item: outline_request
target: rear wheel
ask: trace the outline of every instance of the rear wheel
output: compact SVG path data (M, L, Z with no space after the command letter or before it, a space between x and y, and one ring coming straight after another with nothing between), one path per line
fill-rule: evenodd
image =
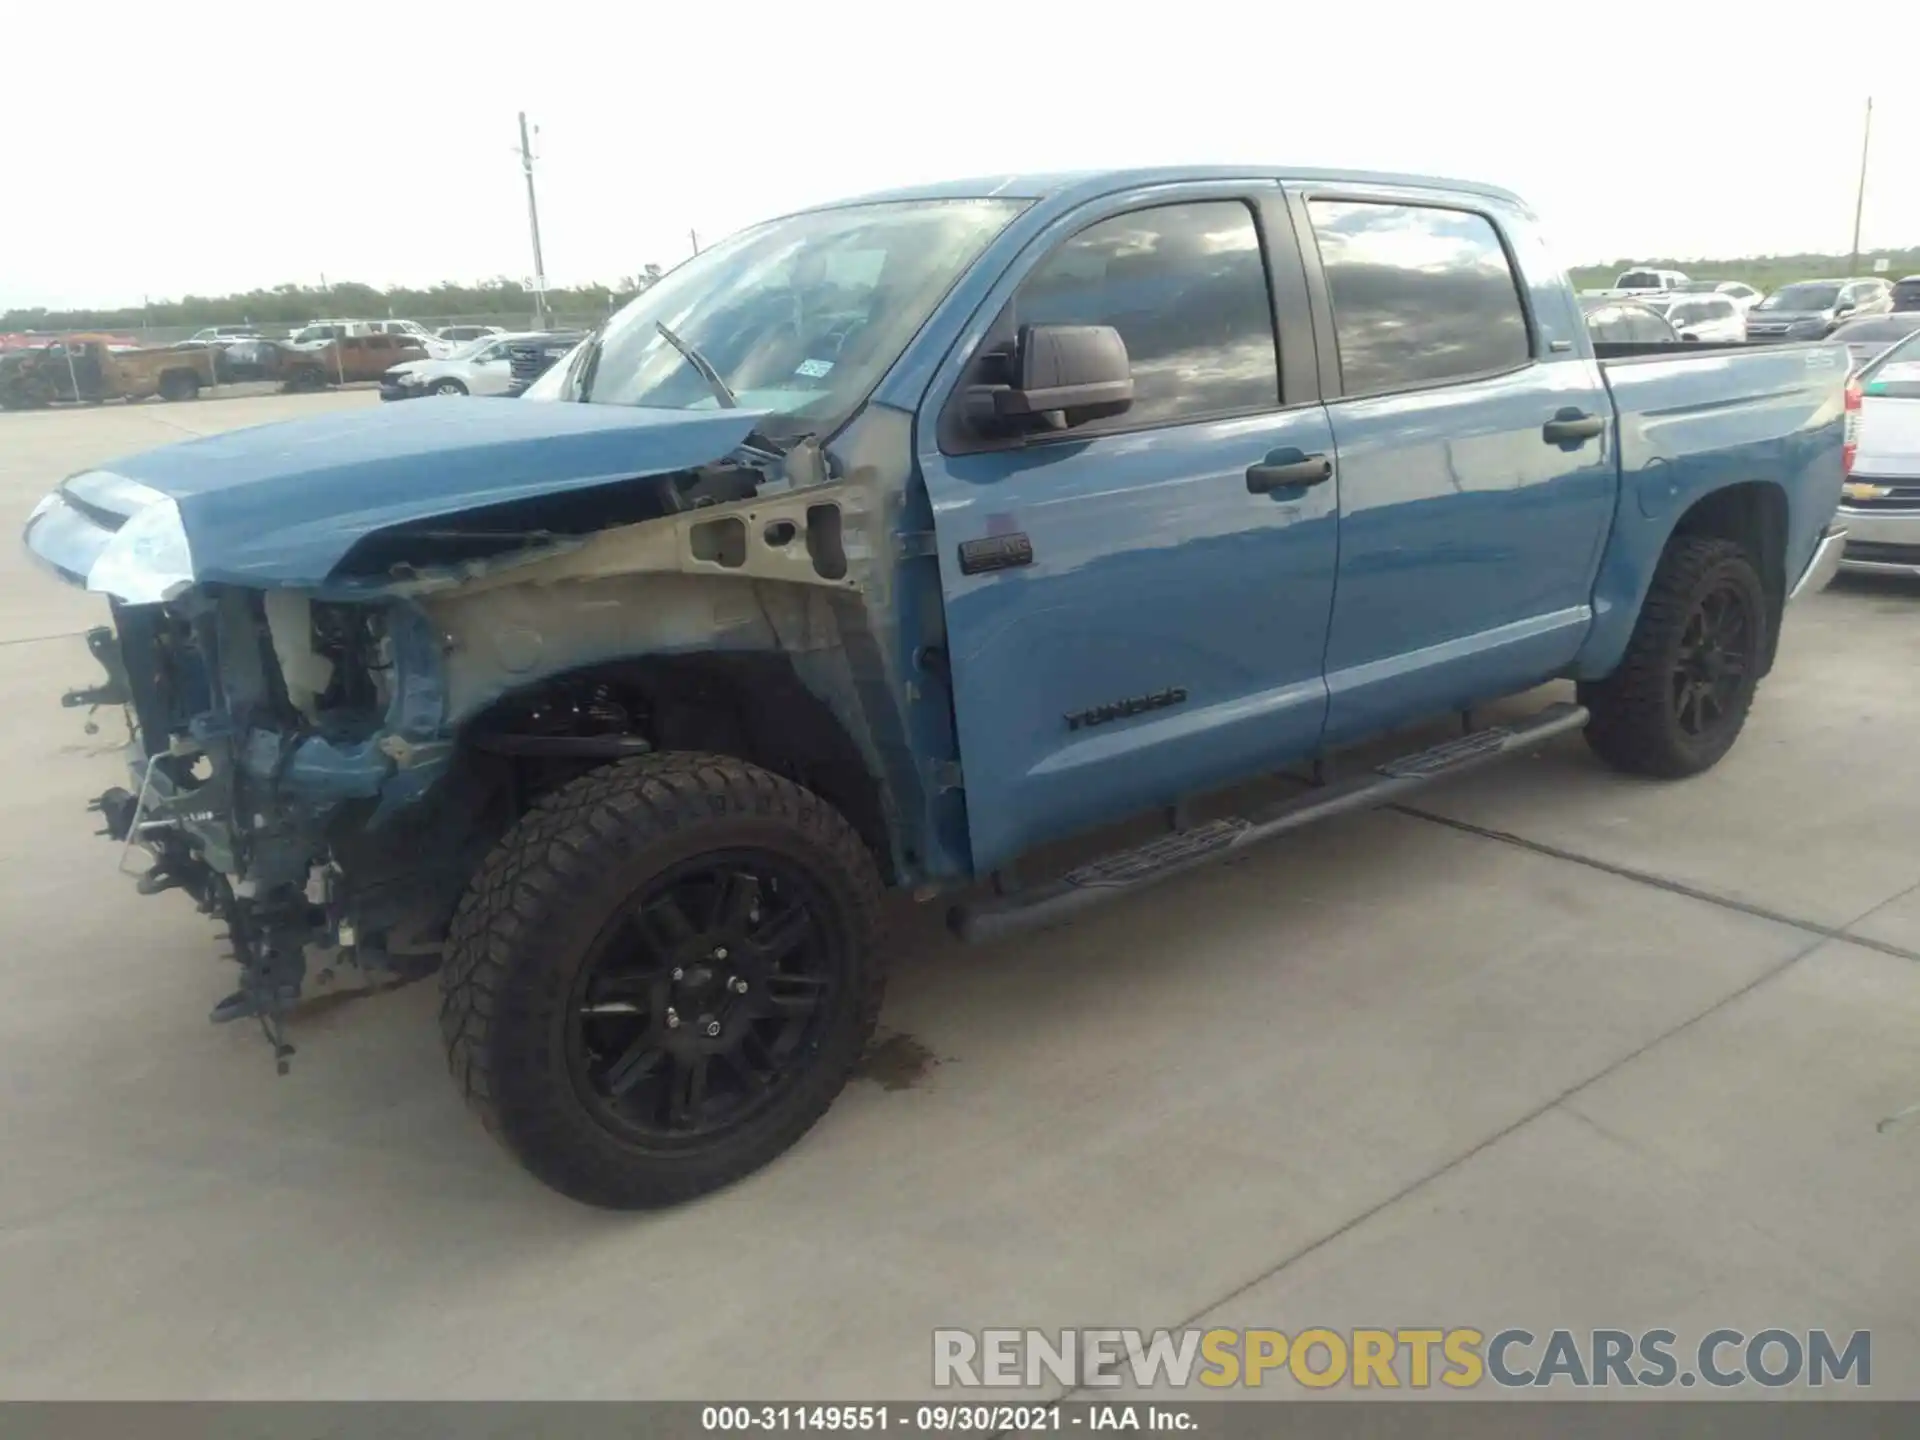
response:
M1592 749L1615 769L1660 778L1681 778L1702 772L1718 762L1737 740L1755 696L1770 625L1765 593L1752 557L1737 543L1721 538L1685 536L1674 538L1663 555L1620 666L1606 679L1581 685L1580 699L1593 713L1585 734Z
M197 398L200 388L200 382L197 376L188 371L172 371L162 375L159 384L159 395L167 401L189 401Z
M744 1176L781 1154L820 1118L844 1084L876 1023L884 981L875 947L880 883L871 857L848 823L814 794L734 758L675 754L638 758L588 774L539 801L484 862L451 926L443 972L442 1027L454 1076L490 1131L539 1179L578 1201L616 1208L646 1208L685 1200Z

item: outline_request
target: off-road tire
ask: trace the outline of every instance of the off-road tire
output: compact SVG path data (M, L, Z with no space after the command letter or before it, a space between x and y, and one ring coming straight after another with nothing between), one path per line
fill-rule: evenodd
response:
M1762 583L1750 552L1734 541L1715 537L1679 536L1670 541L1660 560L1625 653L1617 669L1603 680L1581 683L1578 699L1593 713L1584 733L1590 748L1610 766L1624 772L1659 779L1680 779L1708 770L1726 754L1740 735L1757 689L1761 656L1766 653L1770 620ZM1690 735L1680 726L1671 693L1686 626L1704 597L1727 585L1742 597L1751 636L1744 679L1727 711L1703 735Z
M872 856L846 820L820 797L738 758L670 752L631 759L594 771L541 798L506 834L479 868L451 923L442 966L441 1026L453 1078L488 1130L537 1178L572 1199L607 1208L643 1209L683 1202L757 1170L791 1147L829 1108L859 1059L878 1019L884 987L879 934L881 882ZM601 1123L577 1089L563 1042L575 981L604 925L654 877L693 856L720 851L761 850L803 867L831 908L830 922L844 943L846 982L825 1018L819 1042L770 1108L693 1148L647 1147Z

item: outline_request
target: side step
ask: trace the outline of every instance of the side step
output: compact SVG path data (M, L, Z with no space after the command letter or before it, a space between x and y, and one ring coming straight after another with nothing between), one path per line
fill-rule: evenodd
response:
M1088 909L1188 871L1315 820L1385 804L1427 784L1585 726L1589 716L1585 706L1560 702L1517 724L1490 727L1386 763L1366 773L1297 795L1248 817L1227 817L1161 836L1136 847L1101 857L1033 890L954 907L948 917L950 928L965 941L989 941L1029 928L1057 923Z

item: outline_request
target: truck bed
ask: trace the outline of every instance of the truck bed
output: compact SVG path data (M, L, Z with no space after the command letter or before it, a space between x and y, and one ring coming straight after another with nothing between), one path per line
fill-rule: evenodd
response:
M1616 441L1620 478L1614 522L1595 587L1594 624L1579 664L1582 677L1604 676L1618 663L1671 524L1701 497L1733 483L1776 481L1783 535L1782 574L1768 578L1773 585L1789 588L1813 554L1840 499L1845 383L1851 367L1846 346L1820 341L1759 345L1692 343L1594 345L1617 412Z
M1707 352L1740 351L1759 348L1748 342L1690 342L1666 341L1621 343L1595 341L1593 347L1596 357L1603 362L1646 359L1666 356L1682 358ZM1767 345L1767 350L1784 349L1785 345ZM1821 342L1794 342L1801 346Z

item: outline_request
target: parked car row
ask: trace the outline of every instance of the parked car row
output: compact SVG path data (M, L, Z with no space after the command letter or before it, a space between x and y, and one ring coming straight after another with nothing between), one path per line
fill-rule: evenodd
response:
M1892 284L1881 278L1811 280L1783 286L1758 302L1749 318L1748 333L1751 340L1821 339L1829 335L1841 322L1849 318L1889 313L1893 307Z
M1650 293L1639 299L1611 295L1583 296L1581 302L1590 332L1597 341L1627 344L1660 344L1678 342L1737 344L1747 341L1746 318L1732 297L1715 294L1680 294Z
M1716 294L1726 296L1743 312L1754 307L1762 298L1763 292L1748 284L1738 281L1695 280L1676 270L1639 269L1623 272L1609 289L1582 292L1583 298L1640 300L1658 296Z
M1856 369L1920 328L1920 275L1890 283L1876 276L1796 282L1765 296L1740 282L1693 281L1677 272L1647 269L1624 272L1615 288L1583 292L1581 300L1591 334L1610 343L1668 343L1675 340L1713 344L1766 343L1828 338L1845 342ZM1656 281L1670 289L1644 288Z
M476 340L505 333L501 326L456 323L433 331L413 320L389 319L378 320L324 319L305 324L277 343L300 347L323 345L337 339L382 334L402 337L414 341L428 356L443 357ZM244 323L206 326L174 347L226 346L270 340L259 326Z
M0 356L0 410L40 409L55 403L97 403L112 399L137 400L157 396L170 401L192 400L204 385L215 383L214 356L205 350L184 353L168 348L128 348L103 335L70 337L41 347L11 350Z

